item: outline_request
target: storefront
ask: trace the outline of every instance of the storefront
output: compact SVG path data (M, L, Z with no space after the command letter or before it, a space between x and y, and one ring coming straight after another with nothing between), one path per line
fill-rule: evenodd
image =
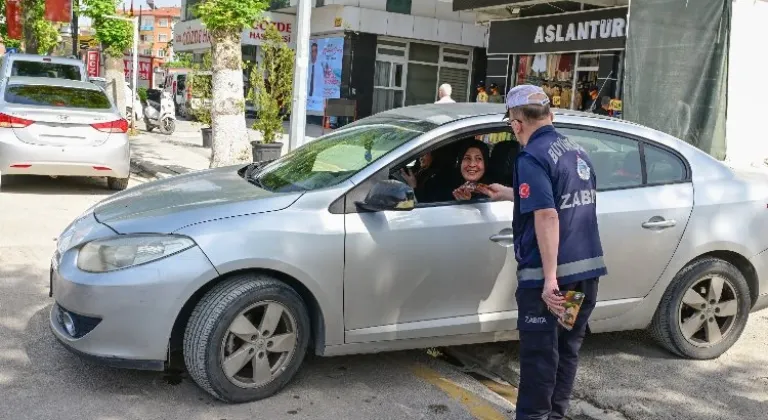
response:
M610 98L610 114L621 117L622 84L628 8L619 7L552 15L491 21L488 46L487 83L495 83L504 91L519 84L532 84L540 86L547 92L554 107L584 111L591 111L601 107L602 98Z

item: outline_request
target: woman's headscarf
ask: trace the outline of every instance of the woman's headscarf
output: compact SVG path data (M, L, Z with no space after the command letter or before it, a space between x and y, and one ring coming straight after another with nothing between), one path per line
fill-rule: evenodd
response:
M466 152L471 148L476 148L480 150L484 161L484 174L478 182L482 183L486 183L490 177L490 150L487 144L477 139L469 139L464 141L460 148L456 158L456 166L458 175L461 181L457 187L465 182L465 181L461 175L461 163Z

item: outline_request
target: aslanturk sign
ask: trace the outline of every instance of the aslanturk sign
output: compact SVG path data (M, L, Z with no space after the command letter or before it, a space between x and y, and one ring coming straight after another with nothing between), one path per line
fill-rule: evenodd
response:
M560 52L623 49L626 42L627 18L628 8L613 8L584 12L491 22L488 51L489 54L528 54Z

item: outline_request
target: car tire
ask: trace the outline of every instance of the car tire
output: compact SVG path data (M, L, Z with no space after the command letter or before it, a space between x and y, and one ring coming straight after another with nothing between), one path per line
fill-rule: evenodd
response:
M740 337L747 323L751 304L750 289L743 274L733 265L726 261L714 258L704 258L692 262L677 274L662 298L649 329L652 336L663 348L681 357L703 360L717 358L731 347ZM716 284L722 284L718 297Z
M310 321L304 301L292 288L268 275L243 274L217 285L204 295L193 311L186 326L183 349L185 364L192 379L202 388L217 399L231 403L240 403L254 401L270 397L282 389L294 376L302 364L308 345L310 333ZM269 340L288 336L294 334L291 342L284 340L278 345ZM257 382L257 362L264 369L266 359L267 375L260 374ZM233 364L239 353L248 359L244 364ZM267 313L280 313L275 322L267 322ZM278 351L274 351L277 346L281 347ZM274 330L268 332L271 325Z
M130 178L129 177L123 178L108 177L107 182L109 189L119 191L125 190L128 186Z

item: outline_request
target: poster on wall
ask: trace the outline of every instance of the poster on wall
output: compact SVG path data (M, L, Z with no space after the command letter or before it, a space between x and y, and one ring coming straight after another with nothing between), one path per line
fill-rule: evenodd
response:
M308 93L307 112L319 115L323 115L325 99L335 99L341 97L341 80L344 40L343 36L334 38L311 39L310 44L310 59L308 70Z

